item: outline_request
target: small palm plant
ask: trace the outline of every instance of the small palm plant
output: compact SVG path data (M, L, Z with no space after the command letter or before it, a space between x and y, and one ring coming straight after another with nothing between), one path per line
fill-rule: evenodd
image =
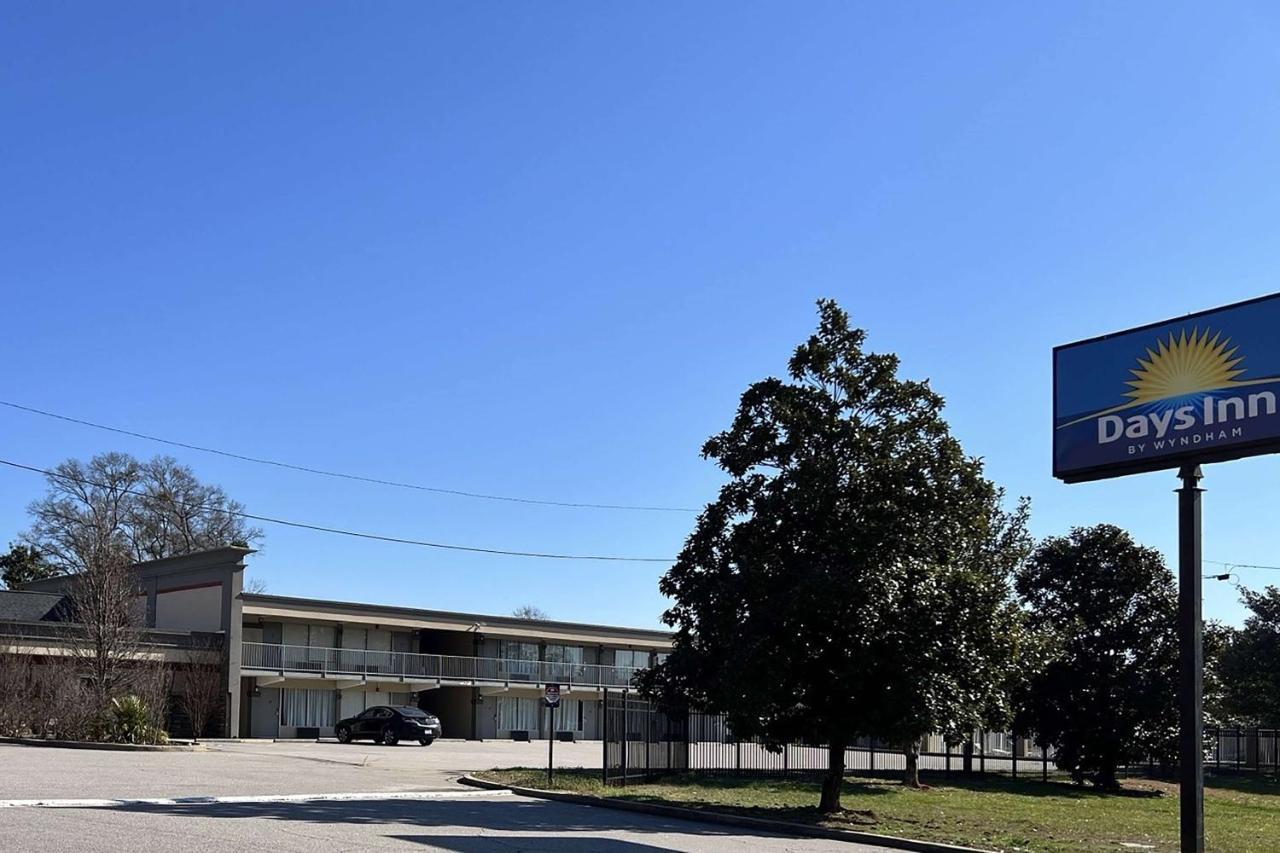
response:
M133 744L149 743L153 734L146 705L140 697L131 694L112 699L111 705L114 739L119 742Z

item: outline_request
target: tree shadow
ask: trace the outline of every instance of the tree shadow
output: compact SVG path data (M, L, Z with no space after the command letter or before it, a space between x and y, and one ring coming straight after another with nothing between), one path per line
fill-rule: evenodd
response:
M557 853L647 853L651 851L666 851L670 849L626 840L595 836L587 837L550 837L543 835L505 835L494 837L450 835L389 835L385 838L406 842L426 845L436 849L469 853L509 853L526 850L553 850Z
M238 820L273 820L320 824L393 825L427 828L459 826L552 835L617 831L713 836L743 833L731 827L689 820L548 801L501 796L490 799L432 799L320 800L316 801L179 803L175 804L128 803L99 807L126 813Z
M954 776L947 778L934 777L927 779L927 783L938 788L953 788L976 792L997 792L1023 796L1080 799L1123 798L1145 799L1158 798L1164 795L1160 790L1124 788L1117 790L1100 789L1088 784L1080 785L1066 779L1052 779L1045 781L1038 779L1014 779L1002 776L989 775L972 777Z

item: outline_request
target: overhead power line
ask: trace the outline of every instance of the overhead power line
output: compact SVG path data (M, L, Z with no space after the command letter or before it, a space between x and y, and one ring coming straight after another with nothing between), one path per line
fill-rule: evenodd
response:
M1202 559L1202 562L1209 563L1226 567L1230 569L1248 569L1257 570L1280 571L1280 566L1258 565L1227 562L1215 560Z
M218 511L244 519L325 533L365 539L437 549L516 557L564 560L652 563L672 563L674 558L606 555L590 555L524 551L450 544L343 529L232 510L217 506ZM0 458L0 463L13 468L41 474L49 477L101 488L114 488L106 484ZM184 506L209 508L206 503L178 501ZM125 494L144 496L140 493L127 489L118 489Z
M0 399L0 405L13 409L96 429L190 450L216 455L241 461L317 475L378 485L468 498L515 503L574 508L658 512L696 513L696 509L685 507L597 503L538 499L473 492L379 478L318 468L247 455L160 437L73 417Z

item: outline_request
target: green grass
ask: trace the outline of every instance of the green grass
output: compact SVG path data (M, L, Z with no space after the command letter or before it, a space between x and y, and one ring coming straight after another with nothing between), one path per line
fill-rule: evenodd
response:
M989 850L1052 853L1070 851L1177 850L1178 800L1176 784L1146 780L1125 780L1123 792L1108 795L1062 782L1016 781L993 777L975 780L928 781L934 786L926 790L909 790L888 779L847 778L840 815L823 820L816 810L820 790L817 781L681 777L658 784L604 787L598 770L559 770L554 788L597 796L622 798L859 830L971 846ZM1280 849L1280 779L1273 777L1213 777L1206 780L1206 847L1216 853L1272 853ZM547 788L545 770L517 768L484 772L476 775L498 782L532 788Z

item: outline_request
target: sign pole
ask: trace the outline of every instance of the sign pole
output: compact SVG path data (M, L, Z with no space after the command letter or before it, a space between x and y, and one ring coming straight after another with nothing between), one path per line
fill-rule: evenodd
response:
M1180 824L1181 853L1204 853L1203 789L1202 702L1203 659L1202 650L1201 553L1202 549L1200 467L1195 464L1185 464L1178 470L1182 485L1178 490L1179 520L1179 582L1178 627L1180 675L1179 696L1180 732L1179 736Z
M544 688L544 701L548 711L548 762L547 775L549 788L554 782L554 744L556 737L555 716L557 707L560 703L560 697L561 689L559 684L547 684Z

